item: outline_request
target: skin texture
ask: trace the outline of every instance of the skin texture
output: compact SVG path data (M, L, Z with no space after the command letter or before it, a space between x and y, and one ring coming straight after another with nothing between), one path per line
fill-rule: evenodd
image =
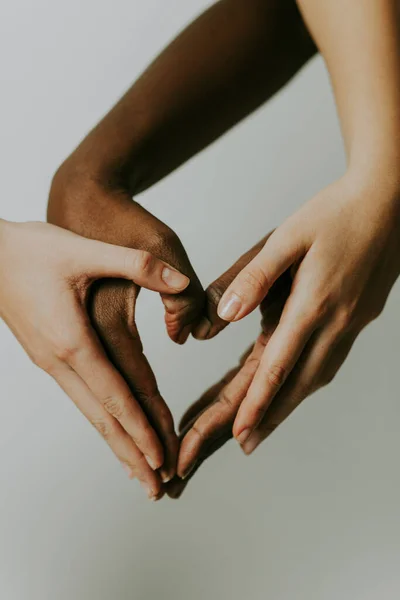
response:
M53 377L72 399L81 411L104 437L130 476L137 476L146 488L150 498L155 498L161 493L161 479L155 470L164 464L163 447L153 427L124 379L108 359L87 314L87 304L91 289L98 279L115 277L133 281L155 291L175 294L185 289L189 283L188 278L147 252L129 249L86 239L49 224L39 223L11 223L0 220L0 316L8 325L33 361Z
M182 343L187 339L193 323L196 323L203 309L204 293L179 240L173 232L130 198L126 192L106 189L93 182L85 183L79 181L76 188L71 186L71 179L65 185L58 175L53 184L49 209L49 220L69 225L70 230L84 231L85 236L115 244L147 251L167 262L190 278L190 285L180 295L161 294L165 309L165 318L169 335L175 341ZM159 472L164 483L175 475L179 442L174 427L172 416L157 386L156 379L144 353L135 319L135 306L141 287L131 282L111 280L103 280L96 283L89 298L89 311L93 325L104 347L109 358L123 376L161 440L164 450L164 462ZM70 213L71 206L83 206L88 211L79 211ZM86 214L84 222L80 222L82 212ZM92 201L95 205L92 219L91 206Z
M48 210L48 221L86 237L128 247L147 250L189 276L191 283L184 293L173 297L162 293L166 314L167 331L173 340L182 343L208 312L205 308L206 297L177 235L131 198L159 180L205 147L272 96L300 69L315 52L315 47L306 31L296 5L291 1L223 0L214 5L194 22L164 51L118 103L58 169L51 187ZM178 439L172 430L172 421L158 390L155 377L144 355L134 317L134 307L140 288L133 284L115 280L97 282L90 297L89 309L93 325L110 359L125 379L163 443L165 460L161 474L166 481L176 473Z
M241 360L239 366L232 370L191 407L181 421L181 446L178 464L178 475L186 481L175 478L168 486L168 494L175 499L181 495L188 481L204 461L235 434L244 452L249 455L282 423L305 398L332 381L349 353L360 332L381 314L391 289L400 273L400 214L398 202L393 200L387 190L371 191L371 185L361 189L347 176L317 195L264 240L247 253L206 291L215 310L214 300L225 289L221 303L232 291L243 299L242 308L235 320L243 317L259 304L262 315L262 334ZM252 430L245 440L239 436L246 429ZM222 326L217 322L216 331Z
M277 229L236 276L223 295L217 310L220 318L230 321L240 320L261 303L264 320L266 303L274 299L276 284L289 273L293 278L280 313L267 319L271 324L258 341L241 368L235 370L213 388L191 409L183 421L184 433L178 465L178 474L183 477L193 472L210 453L228 437L230 428L246 453L251 453L310 393L332 380L348 354L360 331L380 314L400 270L399 225L400 191L398 169L400 148L397 133L400 122L400 79L398 21L398 3L388 0L351 3L309 0L302 0L299 5L328 65L336 96L350 166L345 176L318 194ZM177 498L182 492L185 484L175 481L168 486L170 495ZM205 330L196 329L197 337L205 339L215 332ZM209 315L216 315L214 301ZM338 31L342 34L338 45Z
M276 230L260 253L238 276L225 293L218 307L219 316L229 321L241 319L261 302L276 279L288 268L297 265L298 270L279 325L263 355L258 370L236 417L233 432L240 444L248 442L277 394L299 360L304 360L302 387L293 391L295 405L305 397L319 371L323 370L336 345L349 346L363 327L381 311L388 294L398 275L399 183L398 166L400 159L400 146L396 132L400 126L400 61L396 2L392 0L354 2L345 14L346 2L302 0L299 4L327 62L336 95L348 157L349 167L344 177L321 192ZM311 296L315 307L310 311L308 300ZM342 44L337 44L337 32L342 34Z
M224 327L222 321L238 320L272 296L272 290L288 272L294 278L275 317L263 312L264 332L237 374L223 387L212 416L224 427L227 419L247 453L272 425L280 423L306 395L330 379L343 361L359 331L379 313L396 278L399 182L399 146L396 133L400 125L400 91L395 0L356 0L350 5L343 0L302 0L297 3L308 27L327 64L335 91L350 167L343 178L316 196L271 235L266 244L232 282L217 311L216 307L226 280L214 286L214 296L206 300L177 236L130 199L211 143L274 94L317 52L295 2L272 0L220 0L188 27L157 59L60 168L53 181L49 204L49 220L85 236L152 251L190 276L191 284L183 296L165 298L167 329L172 338L183 343L191 330L198 339L208 339ZM144 391L142 405L171 457L176 455L177 442L169 444L171 432L159 420L158 405L147 398L159 397L154 377L149 370L134 368L142 353L131 309L138 290L124 289L121 283L100 282L94 292L91 305L92 321L114 364L125 377L132 390ZM211 450L199 444L198 405L184 421L185 434L178 461L178 475L183 476L225 439L220 434ZM228 314L225 303L234 292L242 304L236 317ZM217 387L202 399L205 404L220 391ZM175 481L166 486L173 497ZM227 405L231 412L221 417ZM137 349L129 355L129 344Z

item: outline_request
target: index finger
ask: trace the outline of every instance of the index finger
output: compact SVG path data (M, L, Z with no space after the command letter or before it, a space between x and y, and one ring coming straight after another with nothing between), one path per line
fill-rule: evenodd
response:
M80 376L93 394L104 407L121 425L130 436L146 458L151 468L155 470L162 466L164 459L163 448L159 439L139 404L121 375L108 359L93 329L88 324L81 342L75 349L71 349L64 358L66 363Z

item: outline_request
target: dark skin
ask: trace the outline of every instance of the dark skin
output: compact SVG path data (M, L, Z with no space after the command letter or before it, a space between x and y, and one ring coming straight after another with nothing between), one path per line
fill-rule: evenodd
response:
M215 336L225 325L217 316L215 308L227 284L224 277L209 288L206 298L183 247L175 233L131 198L158 181L199 152L260 106L285 85L315 53L316 49L303 23L295 2L286 0L222 0L212 6L177 37L60 167L54 178L49 200L48 221L87 237L129 247L148 250L190 277L191 285L178 297L162 296L168 333L175 342L184 343L192 330L200 340ZM144 355L134 318L134 306L140 288L130 283L112 280L98 283L91 299L91 314L94 326L112 361L126 379L158 433L165 449L165 460L157 480L158 498L166 491L161 479L169 479L176 473L179 444L174 432L171 414L158 390L155 377ZM178 473L182 476L182 453ZM189 416L197 414L194 408Z

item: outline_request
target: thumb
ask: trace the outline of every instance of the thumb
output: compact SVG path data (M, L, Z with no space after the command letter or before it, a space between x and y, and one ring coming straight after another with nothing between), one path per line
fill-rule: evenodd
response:
M258 243L244 254L225 272L212 283L206 290L206 302L205 313L197 326L193 329L193 335L196 339L201 340L210 339L214 337L229 325L228 321L222 319L218 314L218 305L225 292L239 274L257 255L273 232L271 232Z
M189 278L181 273L165 262L157 258L147 251L127 248L97 241L85 240L84 247L80 246L80 256L83 260L81 264L86 275L93 279L110 278L121 278L131 280L139 286L162 293L176 294L187 288L190 282Z
M217 311L219 317L224 320L230 322L242 319L260 305L271 288L280 276L305 254L305 245L299 237L291 234L288 227L282 226L273 232L259 252L240 272L225 291L219 303Z

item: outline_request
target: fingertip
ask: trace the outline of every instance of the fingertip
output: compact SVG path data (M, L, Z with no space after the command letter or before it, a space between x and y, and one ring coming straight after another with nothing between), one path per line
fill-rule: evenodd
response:
M234 292L230 292L229 294L223 296L218 306L217 311L218 316L223 320L230 322L236 320L240 312L242 311L243 305L241 298Z
M192 329L192 325L191 324L184 327L183 328L178 335L175 341L180 345L184 345L186 342L190 334Z
M210 320L206 317L202 317L198 324L192 329L192 334L194 338L200 341L206 340L209 336L211 332L212 326Z
M260 443L261 441L257 432L254 432L242 445L241 443L241 448L243 452L246 456L248 456L253 453Z
M250 437L252 433L252 429L248 427L243 428L245 429L241 428L237 433L234 434L235 440L242 446L247 442Z
M178 478L174 478L166 487L166 492L171 499L176 500L180 498L187 484L187 482L185 482Z
M145 455L145 458L148 464L153 471L156 471L162 467L163 463L163 456L161 459L159 455L155 457L149 455Z

